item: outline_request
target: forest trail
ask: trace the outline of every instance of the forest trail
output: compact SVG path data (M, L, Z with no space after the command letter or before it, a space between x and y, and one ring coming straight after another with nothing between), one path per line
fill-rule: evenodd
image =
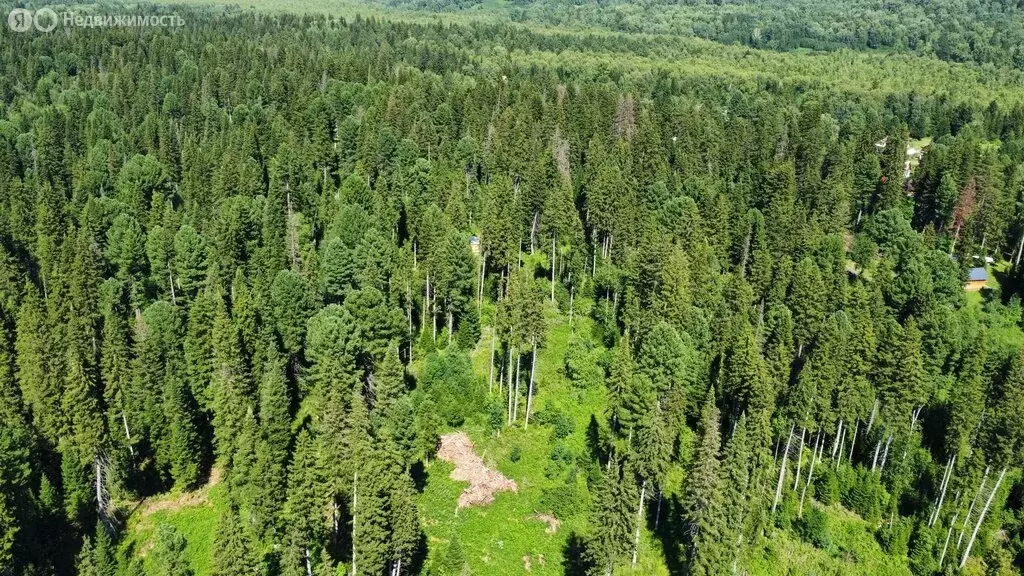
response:
M501 491L518 491L517 484L497 471L487 467L480 456L475 453L472 442L465 432L451 432L441 437L437 457L456 465L449 477L454 480L470 482L470 484L458 497L458 509L476 505L488 504L494 501L494 493Z

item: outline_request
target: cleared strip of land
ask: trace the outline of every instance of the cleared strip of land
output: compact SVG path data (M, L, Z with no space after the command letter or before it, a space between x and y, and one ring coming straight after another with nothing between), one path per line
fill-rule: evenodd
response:
M441 437L437 457L456 465L450 475L450 479L469 482L469 486L459 495L458 508L493 503L495 493L501 491L518 491L517 484L497 471L487 467L480 456L475 453L472 442L466 433L461 431L447 434Z

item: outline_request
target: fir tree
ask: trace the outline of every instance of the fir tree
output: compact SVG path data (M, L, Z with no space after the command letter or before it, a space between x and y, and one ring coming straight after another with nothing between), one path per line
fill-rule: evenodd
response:
M683 520L685 528L684 544L690 563L690 573L710 576L725 572L729 557L728 551L731 543L726 537L723 513L723 494L721 480L719 410L714 404L714 394L710 392L701 419L700 437L688 476L687 487L683 502Z
M190 490L197 487L202 479L206 450L199 428L198 419L198 407L187 386L172 368L167 369L164 405L170 432L168 455L170 459L170 473L176 485L181 489Z
M636 518L633 506L636 500L635 489L630 478L623 478L622 465L614 458L602 476L595 490L590 525L594 528L587 542L587 555L595 569L594 574L610 575L616 564L623 560L632 548Z
M723 496L722 508L723 520L722 524L724 540L723 553L731 565L731 571L736 574L736 566L742 548L748 535L747 526L749 508L752 504L750 497L750 469L753 464L751 449L747 436L747 424L745 415L740 417L723 450L721 475L721 485Z
M221 515L214 538L214 546L212 574L216 576L255 576L261 573L261 567L256 555L254 543L242 522L237 509L232 507Z
M152 564L154 572L157 576L190 576L194 574L189 562L186 549L187 543L184 537L179 531L169 524L160 524L157 529L156 540L152 553Z
M213 409L214 443L215 453L218 459L229 459L234 449L234 441L240 429L246 413L251 407L250 386L237 327L228 315L222 298L216 297L216 309L211 336L213 347L213 368L210 390L211 405Z
M283 513L283 518L288 546L298 553L295 564L302 563L307 564L314 553L318 550L324 528L323 513L325 501L318 488L320 481L318 472L320 463L317 457L313 440L306 429L300 431L296 440L294 454L288 470L287 495ZM286 553L285 558L290 558Z

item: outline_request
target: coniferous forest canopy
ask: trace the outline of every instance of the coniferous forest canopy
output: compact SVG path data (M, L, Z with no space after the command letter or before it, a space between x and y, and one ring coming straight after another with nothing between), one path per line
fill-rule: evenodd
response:
M604 2L581 0L514 0L485 2L481 0L376 0L382 4L438 11L492 9L499 6L512 20L569 27L592 26L623 32L639 32L657 34L679 34L773 50L811 49L834 50L842 48L875 49L933 55L944 60L1024 68L1024 4L1018 0L985 0L966 2L950 0L879 2L875 0L849 0L842 2L823 2L819 0L687 0L682 2L667 0L636 2L613 0Z
M573 5L551 1L475 7L482 17L453 24L424 12L301 15L234 8L145 6L182 15L181 28L72 28L48 33L0 31L0 574L107 576L586 574L913 574L1018 574L1024 567L1024 265L1024 90L1020 6L1006 2L765 2ZM400 4L449 14L475 5Z

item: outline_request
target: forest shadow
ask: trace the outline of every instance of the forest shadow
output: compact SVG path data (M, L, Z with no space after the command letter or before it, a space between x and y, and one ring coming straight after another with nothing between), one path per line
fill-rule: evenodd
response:
M409 470L409 474L413 482L414 487L417 493L423 494L429 479L429 474L422 460L420 460L411 465Z
M684 528L682 524L682 510L677 498L674 496L663 500L661 514L658 529L654 531L656 536L661 542L666 564L670 574L677 575L685 575L687 563L683 553L681 544L684 540Z
M986 302L991 298L997 296L1003 304L1008 304L1012 297L1017 294L1020 287L1020 283L1019 279L1014 273L1014 267L1009 267L1003 270L992 270L993 276L1000 287L998 291L987 287L982 290L982 296Z
M592 565L588 560L586 555L585 540L573 530L570 534L563 548L562 568L564 576L587 576L590 572Z
M428 554L428 541L425 533L421 530L419 533L419 538L412 558L410 562L409 570L408 574L423 574Z

